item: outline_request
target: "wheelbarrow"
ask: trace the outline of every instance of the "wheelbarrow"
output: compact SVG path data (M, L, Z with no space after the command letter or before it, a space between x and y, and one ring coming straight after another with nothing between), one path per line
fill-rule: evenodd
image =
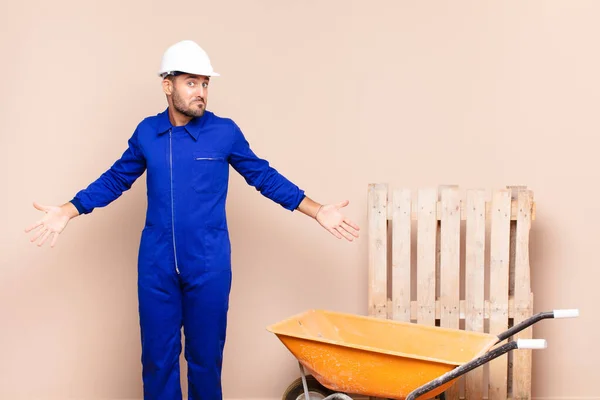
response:
M268 331L275 334L289 351L297 358L302 376L290 385L283 396L283 400L334 400L351 400L350 395L356 395L392 399L432 399L440 396L464 374L491 361L515 349L543 349L548 345L544 339L520 339L499 344L517 333L543 319L577 317L580 311L574 309L539 313L498 335L455 329L451 329L323 310L309 310L267 327Z

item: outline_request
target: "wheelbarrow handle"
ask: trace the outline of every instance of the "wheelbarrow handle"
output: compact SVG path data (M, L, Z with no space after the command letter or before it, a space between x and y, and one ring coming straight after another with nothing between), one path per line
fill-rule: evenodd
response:
M554 315L554 318L571 318L578 317L579 315L579 310L577 309L568 309L564 310L555 310L553 311Z
M503 341L527 328L536 323L544 319L555 318L570 318L579 316L579 309L573 309L571 310L556 310L549 312L542 312L535 315L516 325L504 332L498 335L498 342Z
M493 349L487 352L483 355L471 361L461 365L441 376L416 389L407 396L405 400L413 400L424 394L433 390L465 374L470 371L483 365L515 349L543 349L547 348L547 341L544 339L519 339L516 341L511 341L499 347Z
M520 349L543 349L547 348L547 341L544 339L517 339L517 348Z
M512 341L493 349L487 352L483 355L471 361L461 365L439 377L416 389L409 394L406 398L406 400L413 400L463 375L470 371L483 365L507 353L512 350L519 348L517 341Z
M503 355L514 349L544 349L548 346L546 340L542 339L518 339L515 341L511 341L503 345L492 349L481 356L473 360L461 365L441 376L416 389L407 396L405 400L414 400L423 395L465 374L470 371L487 363L490 361ZM498 342L505 340L541 320L551 318L566 318L579 316L579 310L556 310L549 312L542 312L533 316L509 329L498 336Z

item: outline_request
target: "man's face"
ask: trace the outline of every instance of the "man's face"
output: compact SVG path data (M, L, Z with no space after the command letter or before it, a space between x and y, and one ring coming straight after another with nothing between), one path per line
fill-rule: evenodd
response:
M208 92L209 78L204 76L184 74L175 77L171 80L172 84L172 99L174 108L180 113L192 118L195 117L201 117L206 109Z

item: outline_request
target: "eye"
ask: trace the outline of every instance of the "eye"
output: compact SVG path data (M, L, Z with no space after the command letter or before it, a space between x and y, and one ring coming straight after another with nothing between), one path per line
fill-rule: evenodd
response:
M204 87L202 88L208 88L208 84L209 86L208 82L203 82L202 86Z
M188 86L193 87L195 84L193 81L188 81Z

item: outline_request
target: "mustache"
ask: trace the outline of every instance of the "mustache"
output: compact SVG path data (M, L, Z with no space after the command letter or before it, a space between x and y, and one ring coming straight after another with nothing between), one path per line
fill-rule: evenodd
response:
M204 104L206 103L204 98L200 97L198 97L194 99L193 98L192 102L196 101L200 101Z

